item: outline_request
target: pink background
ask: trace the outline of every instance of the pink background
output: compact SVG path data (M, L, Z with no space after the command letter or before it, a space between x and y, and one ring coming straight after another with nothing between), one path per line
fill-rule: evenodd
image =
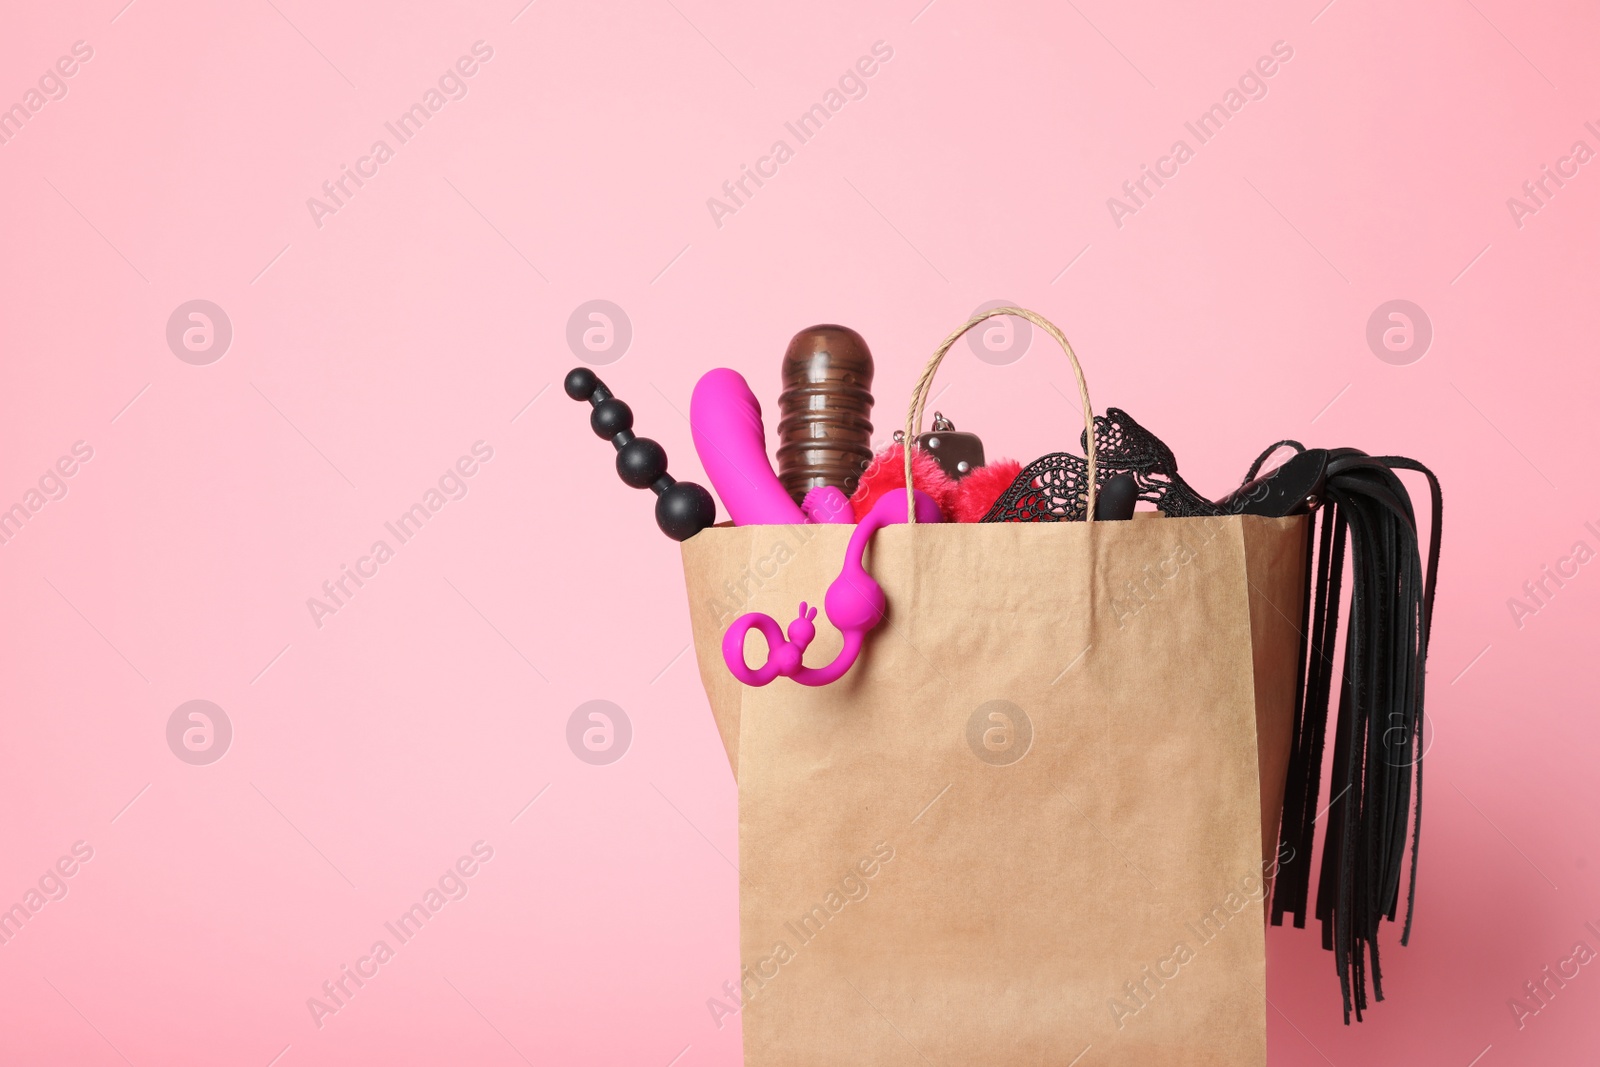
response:
M0 550L5 718L0 904L18 901L79 840L94 854L0 952L0 1062L108 1064L739 1063L739 1025L715 1026L705 1004L736 971L736 793L693 667L678 557L562 391L568 315L593 298L623 307L634 335L622 357L598 368L686 478L700 478L683 416L694 379L714 364L742 369L772 412L779 356L793 331L817 321L853 324L875 348L883 437L929 350L981 302L1015 300L1063 324L1085 360L1097 405L1122 405L1172 443L1196 487L1220 495L1276 437L1420 457L1443 476L1449 508L1429 700L1432 729L1417 923L1407 950L1385 928L1389 996L1359 1028L1341 1025L1333 963L1311 930L1269 933L1273 1063L1574 1064L1594 1061L1600 972L1588 967L1520 1029L1507 1003L1598 921L1594 680L1600 564L1589 564L1518 627L1507 601L1582 540L1599 549L1593 350L1600 164L1590 163L1519 225L1506 202L1600 123L1592 8L1495 0L1189 5L907 3L739 5L697 0L326 5L297 0L69 0L9 8L0 37L0 105L18 101L81 39L94 53L0 150L5 307L0 316L0 508L20 503L77 440L94 453ZM1023 461L1077 441L1065 364L1039 335L1014 363L949 360L936 406ZM319 1029L305 1003L480 839L494 850L454 900ZM481 439L494 459L320 629L305 605ZM1253 100L1119 228L1106 202L1169 146L1279 40L1294 50ZM574 707L613 700L633 723L631 749L608 767L581 763L564 740ZM195 767L167 747L168 717L194 698L220 705L235 731L224 759ZM180 361L164 335L175 307L213 300L232 322L232 346L209 366ZM1433 324L1432 347L1386 363L1366 343L1368 316L1389 299L1415 301ZM383 130L479 40L494 53L407 145ZM784 130L880 40L894 55L807 145ZM381 137L396 153L320 228L305 203ZM796 155L718 227L706 202L781 137Z

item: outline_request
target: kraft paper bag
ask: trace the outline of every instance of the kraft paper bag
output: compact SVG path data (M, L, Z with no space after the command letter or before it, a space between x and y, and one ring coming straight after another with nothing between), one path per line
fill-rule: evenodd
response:
M1277 864L1277 824L1290 741L1303 609L1305 519L1137 517L1134 521L899 525L878 531L866 561L890 605L851 671L832 685L809 689L783 677L760 689L739 684L721 660L721 636L737 616L756 610L787 622L802 600L819 604L843 557L851 526L712 527L682 545L697 662L739 789L741 997L723 1000L720 1010L740 1015L748 1067L908 1065L1261 1065L1265 1063L1264 899ZM842 642L822 617L806 662L828 663ZM754 635L748 653L758 663L766 646Z

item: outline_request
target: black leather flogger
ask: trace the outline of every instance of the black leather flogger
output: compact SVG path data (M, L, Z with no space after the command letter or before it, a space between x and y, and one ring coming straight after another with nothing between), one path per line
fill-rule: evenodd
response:
M1401 880L1406 880L1406 915L1399 943L1408 943L1415 895L1422 793L1425 671L1438 568L1443 499L1437 478L1424 465L1403 457L1374 457L1348 447L1328 452L1325 491L1314 547L1308 542L1305 636L1280 838L1299 857L1311 857L1341 607L1341 584L1348 547L1351 583L1323 855L1315 904L1324 946L1335 952L1347 1022L1364 1011L1369 970L1375 999L1384 999L1377 932L1380 919L1396 920ZM1278 925L1288 913L1298 928L1305 923L1310 871L1308 862L1283 866L1274 889L1271 920ZM1421 473L1429 483L1431 510L1426 561L1421 556L1417 522L1410 498L1396 471ZM1408 875L1403 860L1408 832L1412 842Z
M1270 919L1279 926L1287 914L1298 928L1305 925L1327 724L1335 677L1341 678L1333 737L1332 774L1315 908L1324 947L1335 953L1346 1022L1363 1017L1369 977L1375 1000L1383 1000L1377 924L1397 917L1401 881L1406 881L1406 915L1399 943L1408 943L1415 895L1422 789L1425 670L1441 539L1442 497L1437 478L1424 465L1405 457L1373 456L1352 448L1308 449L1296 441L1278 441L1258 457L1238 489L1216 502L1200 495L1180 477L1172 450L1120 409L1096 418L1096 492L1114 483L1117 498L1133 495L1172 517L1198 517L1243 514L1277 517L1320 511L1305 547L1307 586L1300 628L1302 639L1294 722L1280 829L1280 866L1274 888ZM1071 521L1084 519L1088 467L1082 457L1056 452L1025 467L982 521ZM1397 471L1414 471L1428 480L1431 508L1427 556L1421 557L1416 512ZM1341 612L1348 600L1342 670L1334 670ZM1268 458L1286 446L1296 454L1266 475L1258 473ZM1350 580L1348 598L1342 589L1348 555ZM1411 840L1409 874L1404 860L1407 837Z

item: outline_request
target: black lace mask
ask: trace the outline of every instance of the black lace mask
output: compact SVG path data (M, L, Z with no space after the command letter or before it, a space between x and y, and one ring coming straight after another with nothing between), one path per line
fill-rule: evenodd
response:
M1320 450L1307 451L1295 441L1278 442L1256 459L1238 490L1216 502L1200 495L1180 476L1172 449L1122 410L1111 406L1105 416L1096 416L1096 489L1103 490L1109 480L1121 474L1131 478L1137 490L1137 499L1157 506L1166 516L1195 517L1235 514L1286 515L1308 510L1319 503L1320 460L1327 455ZM987 522L1038 521L1076 521L1085 518L1088 465L1084 458L1068 453L1051 453L1026 466L980 521ZM1286 445L1301 453L1263 479L1256 480L1260 467L1273 452ZM1080 435L1080 447L1087 449L1087 435Z

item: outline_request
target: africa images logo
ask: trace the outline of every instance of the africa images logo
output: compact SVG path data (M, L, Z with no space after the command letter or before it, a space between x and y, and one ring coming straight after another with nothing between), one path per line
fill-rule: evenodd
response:
M870 55L862 55L840 75L835 84L824 91L820 101L812 104L794 119L783 124L787 137L777 138L763 155L757 157L753 166L741 163L739 175L722 183L721 195L707 198L706 205L716 229L721 229L726 217L737 214L768 181L777 177L782 166L794 158L798 149L816 137L833 117L843 111L849 102L863 100L869 93L868 81L894 58L893 46L881 39L871 45Z
M1181 168L1195 158L1199 148L1217 137L1232 118L1244 110L1247 103L1265 99L1269 92L1268 80L1275 76L1294 56L1294 49L1284 40L1273 42L1269 55L1262 55L1222 95L1220 99L1201 112L1195 119L1184 123L1184 129L1194 140L1194 146L1182 137L1175 140L1167 153L1156 160L1154 166L1141 164L1139 175L1122 183L1123 197L1112 196L1105 201L1111 220L1119 231L1125 224L1126 217L1134 215L1148 205L1158 191L1179 175Z
M314 196L307 198L306 207L317 229L323 229L326 216L336 215L368 181L377 177L381 166L391 161L399 148L413 139L434 116L442 111L448 102L464 99L469 93L468 80L475 76L494 56L494 49L482 39L471 45L471 55L462 55L437 78L436 85L430 85L421 96L393 120L384 123L384 128L395 142L393 146L384 138L374 139L367 154L357 157L353 166L341 164L339 176L322 183L322 198Z

